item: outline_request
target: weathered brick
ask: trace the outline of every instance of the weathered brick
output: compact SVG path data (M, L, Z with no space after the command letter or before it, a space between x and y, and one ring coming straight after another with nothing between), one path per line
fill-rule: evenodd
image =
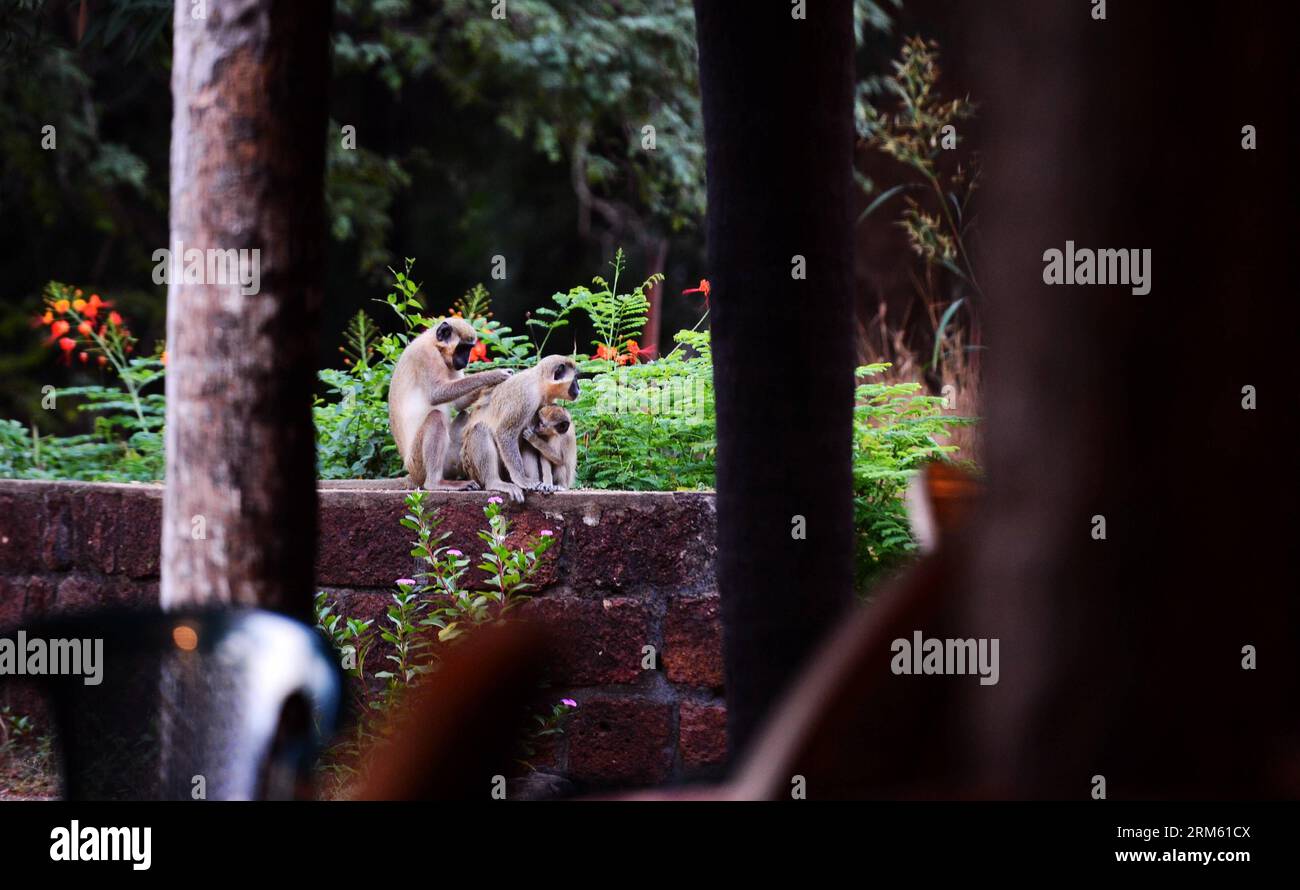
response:
M554 657L549 669L552 682L577 686L633 682L641 675L642 647L651 643L651 612L643 602L623 596L600 600L555 595L536 598L524 607L523 614L536 621L550 632Z
M137 579L157 579L160 571L162 495L161 487L148 486L138 494L129 493L121 498L114 531L116 542L115 571Z
M688 768L699 768L719 766L726 762L728 750L726 728L726 708L723 704L682 701L679 707L679 748L684 766Z
M55 585L47 578L39 576L19 576L0 575L0 627L28 624L48 613L53 605Z
M399 522L406 512L401 493L338 491L321 491L320 496L317 584L344 587L391 587L396 578L409 577L417 570L415 559L410 556L412 533L399 527Z
M24 608L23 621L29 622L50 613L54 607L56 583L45 577L34 577L29 579L26 585L26 599Z
M428 566L410 555L416 533L399 525L407 511L404 491L323 490L320 494L320 535L317 570L319 584L352 587L391 587L398 577L410 577ZM484 512L489 493L431 492L426 494L426 511L439 519L436 534L450 533L443 545L460 550L472 560L471 568L461 580L473 589L484 589L492 585L488 576L477 567L487 546L477 535L488 527ZM531 582L539 589L554 584L559 553L563 546L563 519L537 510L509 505L505 508L512 527L506 545L515 549L536 538L544 528L556 532L556 539Z
M623 589L647 586L676 587L712 584L716 543L716 521L711 494L659 492L652 493L576 492L566 504L573 530L566 580L574 588Z
M584 703L566 722L565 736L548 739L533 761L541 769L568 775L588 788L647 785L671 779L677 764L689 771L707 771L725 762L725 712L720 701L701 692L722 685L721 639L717 596L700 594L714 587L715 520L709 493L583 492L528 495L525 505L505 504L513 529L508 545L516 546L550 528L556 536L523 612L551 629L556 646L550 681ZM28 623L58 611L121 605L157 605L162 486L17 482L0 480L0 623ZM321 492L319 582L348 615L383 622L395 578L415 576L425 564L409 555L413 533L401 527L405 492L372 483L361 488L331 487ZM425 503L441 517L448 544L479 561L487 493L434 492ZM656 643L667 680L692 690L679 706L660 677L648 678L641 669L642 647ZM384 643L372 652L369 667L383 668ZM475 566L465 578L481 589L487 580Z
M576 780L601 787L655 784L668 779L673 759L672 708L670 704L634 698L588 697L570 718L567 729L569 774Z
M158 607L158 582L138 581L112 576L100 576L73 574L65 577L59 582L54 596L53 611L63 612L102 608L125 607L152 608Z
M677 599L670 603L664 625L664 646L662 657L667 677L671 682L700 687L719 688L723 685L722 639L719 598L714 595L696 599Z
M0 576L0 629L17 626L23 619L28 586L36 579L22 576L7 576Z
M40 497L40 489L34 482L21 486L16 483L8 483L11 489L0 493L0 574L13 575L36 571L40 569L41 532L44 516L44 512Z

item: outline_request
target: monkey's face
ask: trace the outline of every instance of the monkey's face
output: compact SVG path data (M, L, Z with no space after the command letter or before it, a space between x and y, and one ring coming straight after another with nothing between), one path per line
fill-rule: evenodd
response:
M555 435L564 435L569 431L571 424L571 418L568 411L556 404L539 409L536 426L538 435L548 438Z
M561 356L550 356L543 360L542 370L543 374L543 382L549 397L553 399L574 400L578 398L580 391L577 376L577 369L572 360Z
M471 352L477 342L477 336L473 326L461 318L449 318L440 322L435 330L435 337L440 351L448 367L458 371L462 370L468 365Z

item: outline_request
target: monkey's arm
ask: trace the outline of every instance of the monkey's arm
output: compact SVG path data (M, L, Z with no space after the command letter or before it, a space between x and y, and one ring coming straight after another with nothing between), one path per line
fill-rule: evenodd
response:
M430 389L429 400L431 405L438 405L463 399L469 397L476 397L480 389L486 386L499 384L509 376L507 372L500 370L493 370L470 375L459 379L440 382Z
M564 455L562 449L551 440L537 435L534 429L530 427L523 432L523 437L549 464L558 466L564 462Z
M566 488L573 487L576 483L576 474L577 452L576 437L571 437L570 441L567 444L564 466L564 478L559 484ZM572 436L572 427L569 432Z
M493 433L501 459L512 480L521 487L530 488L538 484L539 480L522 458L519 444L522 431L522 424L509 426L503 424L495 429Z
M498 384L493 384L484 388L467 394L453 401L454 407L462 411L474 404L478 400L482 399L485 406L488 402L486 393Z

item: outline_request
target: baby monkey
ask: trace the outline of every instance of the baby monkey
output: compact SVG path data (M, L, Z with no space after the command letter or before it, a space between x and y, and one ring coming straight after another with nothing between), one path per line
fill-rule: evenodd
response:
M576 472L576 435L569 412L561 406L553 404L541 407L537 412L533 424L524 430L523 437L536 453L541 484L540 490L545 492L565 490L573 485ZM525 460L532 460L532 454L525 454Z

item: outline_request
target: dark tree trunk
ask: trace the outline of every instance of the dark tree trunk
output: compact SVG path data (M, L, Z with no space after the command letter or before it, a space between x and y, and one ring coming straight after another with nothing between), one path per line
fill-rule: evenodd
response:
M169 286L166 459L161 598L165 607L210 603L258 605L305 617L312 603L316 526L314 437L310 411L322 277L324 234L323 186L330 17L326 9L307 12L288 0L231 0L207 5L207 19L191 18L191 3L176 4L173 82L174 110L171 153L171 248L260 250L260 292L245 296L239 284L185 283L174 275Z
M984 21L973 56L987 61L974 94L988 103L986 205L988 321L987 443L991 499L970 552L972 577L961 635L1001 637L1001 683L969 694L966 725L985 786L1013 796L1088 796L1093 775L1105 775L1109 797L1283 793L1283 752L1293 745L1298 672L1293 522L1278 500L1296 491L1295 459L1274 459L1294 409L1295 302L1288 294L1294 206L1282 197L1295 162L1285 141L1296 80L1290 34L1271 3L1212 5L1185 17L1153 4L1110 4L1109 21L1095 21L1077 5L1014 0ZM1123 286L1044 286L1043 252L1068 240L1087 248L1146 248L1152 251L1151 292L1140 296ZM1245 124L1259 128L1259 150L1242 150ZM1258 409L1243 410L1242 386L1258 388ZM1107 518L1107 540L1091 536L1095 514ZM1242 648L1257 647L1257 670L1244 670Z
M809 3L806 20L792 19L790 4L757 4L741 12L728 0L696 0L707 161L707 232L717 406L718 576L722 599L729 731L733 753L744 746L771 705L852 598L851 414L853 397L852 290L852 3L846 0ZM794 257L804 258L806 279L793 279ZM792 537L797 516L806 521L806 540Z
M656 356L664 354L660 347L662 307L665 288L662 281L650 288L646 295L649 303L649 309L641 346L645 348L654 348ZM651 235L641 239L645 249L647 275L662 274L665 270L670 240L664 237Z

